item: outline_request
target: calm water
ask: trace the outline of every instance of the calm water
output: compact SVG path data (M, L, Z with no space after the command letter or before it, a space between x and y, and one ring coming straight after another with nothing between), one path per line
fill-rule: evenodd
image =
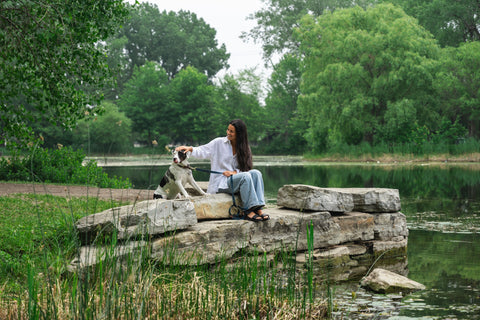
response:
M267 201L275 203L277 191L282 185L299 183L323 187L378 187L399 189L402 203L402 212L406 215L410 231L408 247L408 277L426 285L427 290L413 294L407 297L372 295L359 288L357 284L341 285L337 288L336 294L340 305L350 307L338 311L337 318L351 319L480 319L480 164L465 165L383 165L373 164L361 165L341 164L337 165L305 163L300 165L293 163L256 163L256 167L263 172ZM105 171L111 174L130 178L136 188L155 188L168 166L142 167L106 167ZM193 174L198 181L208 181L208 174L198 171ZM197 168L208 168L208 164L198 163ZM352 299L352 291L356 292L356 298Z

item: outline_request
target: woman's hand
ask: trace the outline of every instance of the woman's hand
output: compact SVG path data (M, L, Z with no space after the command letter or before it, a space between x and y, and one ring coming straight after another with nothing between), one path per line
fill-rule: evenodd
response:
M235 172L237 171L224 171L223 174L224 176L229 177L237 173Z
M178 146L180 147L176 147L175 150L178 151L191 152L193 151L193 147L189 146Z

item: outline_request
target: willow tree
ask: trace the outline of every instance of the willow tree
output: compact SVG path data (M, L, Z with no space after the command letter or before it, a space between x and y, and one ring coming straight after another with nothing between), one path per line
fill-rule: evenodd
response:
M314 150L319 151L336 144L358 144L364 141L371 143L380 140L391 142L401 142L410 140L417 126L434 125L437 113L435 109L433 80L439 49L431 34L417 24L416 20L406 15L403 10L392 5L380 5L365 10L358 7L349 9L337 10L333 13L325 13L316 19L311 16L305 16L297 33L304 62L299 108L309 122L308 140Z
M113 34L120 25L127 13L123 0L98 0L94 1L80 0L65 1L61 0L36 0L0 1L0 127L2 132L0 142L7 142L10 146L17 142L21 145L36 140L31 124L45 120L63 127L72 127L88 110L87 105L95 105L101 98L99 89L110 77L103 52L97 48L98 42Z

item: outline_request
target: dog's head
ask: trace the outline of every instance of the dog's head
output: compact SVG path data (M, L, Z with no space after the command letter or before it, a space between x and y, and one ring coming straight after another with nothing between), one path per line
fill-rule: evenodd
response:
M173 162L177 164L180 163L181 163L188 158L188 153L183 151L174 151L172 152L173 156Z

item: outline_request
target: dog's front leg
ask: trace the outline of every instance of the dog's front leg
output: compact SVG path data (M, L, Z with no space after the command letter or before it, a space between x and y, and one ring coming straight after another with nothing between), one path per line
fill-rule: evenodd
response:
M189 176L188 179L189 184L198 192L202 195L206 195L206 194L198 185L192 176Z
M175 183L182 194L185 198L189 198L190 197L184 187L181 181L177 180L176 182L175 180Z

